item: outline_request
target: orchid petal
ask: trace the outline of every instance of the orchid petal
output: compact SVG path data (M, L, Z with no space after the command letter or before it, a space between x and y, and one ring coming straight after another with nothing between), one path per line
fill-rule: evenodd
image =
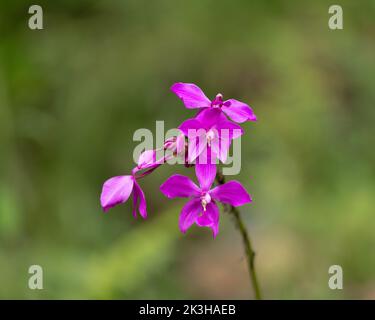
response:
M206 131L203 125L199 120L195 119L189 119L180 124L179 128L184 134L188 139L188 162L193 163L194 161L202 152L207 143L206 135Z
M219 210L217 206L214 202L210 202L206 207L206 211L203 211L203 214L198 217L196 221L196 225L203 227L208 227L212 229L214 238L218 234L219 228Z
M197 119L196 118L186 119L183 123L179 124L181 125L177 128L182 131L185 136L188 137L194 135L195 132L198 132L199 129L203 129L204 127L203 123Z
M156 150L146 150L140 154L137 165L139 169L144 169L155 164L156 162Z
M134 181L133 176L116 176L107 180L103 185L102 191L100 199L101 205L105 212L116 205L127 201L133 189Z
M176 150L177 154L181 154L183 153L184 155L185 151L185 138L184 134L179 134L181 135L177 136L176 143Z
M243 134L243 130L241 126L230 121L223 115L217 123L216 128L218 132L220 137L225 134L230 140L233 139L237 138Z
M199 198L193 198L186 203L181 212L179 219L179 227L182 233L185 233L190 226L195 222L198 217L200 212L203 210L202 207L201 202Z
M188 148L188 163L192 164L204 151L206 148L207 144L207 140L206 135L201 135L197 137L192 139L189 139Z
M182 100L186 108L192 109L193 108L199 108L210 107L211 101L208 99L200 88L194 84L190 83L184 83L180 82L172 85L171 90L173 92Z
M134 218L137 218L137 209L139 208L137 208L139 200L139 194L138 189L134 187L133 194L133 202L132 213Z
M251 108L246 104L240 101L233 99L229 99L224 102L221 108L226 114L229 117L234 121L240 123L247 121L255 121L257 120L256 116Z
M213 199L217 200L223 203L229 204L236 207L241 206L245 204L250 203L252 200L250 196L240 182L234 180L226 183L222 185L220 185L209 191L209 193Z
M220 139L216 139L211 142L211 146L213 151L218 159L223 163L225 163L227 159L229 149L230 149L231 140L227 138L222 136Z
M160 186L160 190L166 197L171 198L181 197L185 197L200 196L200 190L197 185L186 176L176 174L170 177Z
M201 159L196 159L198 160L196 163L195 167L196 175L200 185L202 191L207 191L210 189L213 182L216 176L216 165L215 161L212 161L211 154L211 148L207 148L207 161L201 161Z
M218 108L206 108L201 111L196 115L195 119L199 121L202 125L201 128L205 128L207 131L213 127L215 127L217 123L221 121L222 120L226 120L226 118L223 114L222 111Z
M144 219L147 218L147 208L145 196L143 191L138 184L137 181L134 181L134 190L133 209L133 215L135 215L136 209L138 209L138 210L140 214ZM139 198L139 204L138 208L137 208L137 204Z

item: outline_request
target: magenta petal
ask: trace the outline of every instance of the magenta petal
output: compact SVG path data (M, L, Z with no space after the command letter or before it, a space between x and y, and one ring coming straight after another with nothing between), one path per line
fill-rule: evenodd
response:
M137 189L137 188L134 187L133 194L133 202L132 213L134 218L137 218L137 214L139 198L139 193Z
M223 163L225 163L227 159L229 148L230 148L231 140L225 137L221 137L221 139L215 139L211 144L212 149L214 152L217 158Z
M188 228L195 222L200 213L203 209L199 198L193 198L186 203L181 212L179 220L179 226L182 233L185 233Z
M198 120L194 118L190 119L188 119L181 123L178 129L180 129L186 137L192 136L196 135L193 133L198 133L199 130L203 128L203 124Z
M212 150L216 157L218 157L220 150L220 139L216 137L214 137L216 138L212 140L210 144Z
M229 117L234 121L240 123L247 121L256 121L256 117L252 109L246 104L240 101L233 99L228 99L230 100L226 100L222 106L222 109L227 115Z
M138 184L136 180L134 183L134 190L133 209L133 215L135 215L137 208L140 214L144 219L147 218L147 208L145 196L143 191ZM138 201L139 198L139 204L137 203Z
M188 148L188 163L191 164L206 150L207 142L206 136L205 135L201 135L193 139L189 139Z
M210 189L213 182L216 176L216 163L212 163L210 153L211 155L211 149L207 147L207 161L197 161L195 167L196 175L200 185L202 191L207 191Z
M236 207L241 206L252 201L250 196L240 182L234 180L218 186L213 189L209 192L212 198L221 202L229 204Z
M117 176L111 178L106 181L103 185L102 191L100 199L101 205L104 211L106 211L111 208L118 204L123 203L127 201L133 189L134 181L133 176Z
M197 185L193 182L186 176L176 174L168 178L160 187L162 193L169 198L181 197L185 197L200 196L200 190Z
M194 84L190 83L183 83L179 82L172 85L171 90L173 92L182 100L186 108L197 108L210 107L211 101L208 99L200 88Z
M155 164L156 162L156 150L146 150L140 154L138 161L138 168L140 169L144 169L149 167Z
M206 108L197 114L195 119L199 121L202 125L201 129L202 128L204 128L207 130L217 126L215 125L222 120L226 120L226 118L222 111L218 108Z
M223 115L217 123L216 126L216 130L217 128L220 137L224 136L230 139L230 140L233 139L237 138L243 134L243 130L241 126L230 121Z
M203 211L203 214L198 217L196 221L196 225L203 227L208 227L212 229L214 238L218 234L219 228L219 210L217 206L214 202L210 202L206 207L206 211Z
M176 150L177 154L181 154L185 152L185 138L184 134L180 134L177 138L176 143Z
M199 120L195 119L189 119L183 122L179 127L179 128L184 134L188 139L188 162L193 163L196 158L200 155L207 143L206 136L206 131L203 124Z

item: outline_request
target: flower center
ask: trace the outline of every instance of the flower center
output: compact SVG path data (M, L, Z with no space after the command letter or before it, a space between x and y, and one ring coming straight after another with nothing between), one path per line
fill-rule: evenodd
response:
M215 137L215 133L211 128L206 134L207 142L209 146L211 146L211 142Z
M204 193L201 197L201 202L203 209L203 211L206 211L206 208L207 204L211 202L211 197L208 193Z

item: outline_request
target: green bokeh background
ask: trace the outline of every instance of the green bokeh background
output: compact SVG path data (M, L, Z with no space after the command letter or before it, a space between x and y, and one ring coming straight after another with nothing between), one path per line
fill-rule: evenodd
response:
M42 299L95 298L159 298L163 299L208 298L251 298L252 294L240 237L229 216L221 214L220 234L214 241L209 230L194 227L184 236L178 230L178 215L183 201L166 199L157 188L174 170L188 175L188 168L166 166L140 182L147 196L149 219L132 219L130 202L115 208L107 214L102 213L99 202L102 183L109 177L129 172L133 166L133 132L139 128L148 128L155 132L155 120L164 120L166 129L175 127L186 118L194 116L168 89L175 82L195 82L212 98L217 92L250 103L258 117L258 123L244 123L245 134L242 140L242 172L234 178L240 180L253 196L254 202L241 209L257 252L256 262L264 297L272 299L312 299L375 298L375 154L374 150L375 92L375 1L334 1L344 9L344 30L328 29L328 1L220 1L214 0L170 1L164 0L36 1L44 9L44 29L36 32L28 28L28 7L35 2L10 0L0 2L0 298ZM28 267L34 264L42 265L44 273L44 290L28 289ZM328 267L340 264L344 271L344 290L328 289Z

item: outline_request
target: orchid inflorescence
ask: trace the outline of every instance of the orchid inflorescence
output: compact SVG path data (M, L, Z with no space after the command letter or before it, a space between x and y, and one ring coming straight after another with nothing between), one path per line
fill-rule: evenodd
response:
M173 85L171 89L182 101L187 109L200 109L195 117L185 121L178 127L180 134L166 140L162 148L154 150L146 150L140 154L137 165L132 171L131 175L117 176L110 178L104 183L100 199L102 208L105 211L128 200L133 193L133 214L135 218L138 212L143 218L147 217L146 201L144 193L139 185L138 180L148 175L173 157L180 157L188 168L195 165L195 173L200 186L194 183L190 178L177 174L171 176L160 186L160 190L166 197L171 198L183 197L189 199L182 209L179 220L180 230L184 233L194 223L199 226L211 228L214 238L217 234L219 229L219 209L215 202L220 202L235 207L244 205L251 202L251 198L240 182L233 180L226 183L222 183L212 188L217 172L217 161L225 163L232 140L242 135L244 130L236 123L242 123L248 121L256 121L256 116L248 105L235 99L223 100L223 96L219 93L211 102L200 88L194 84L180 82ZM159 151L165 151L162 157L158 158ZM230 121L228 117L235 122Z

